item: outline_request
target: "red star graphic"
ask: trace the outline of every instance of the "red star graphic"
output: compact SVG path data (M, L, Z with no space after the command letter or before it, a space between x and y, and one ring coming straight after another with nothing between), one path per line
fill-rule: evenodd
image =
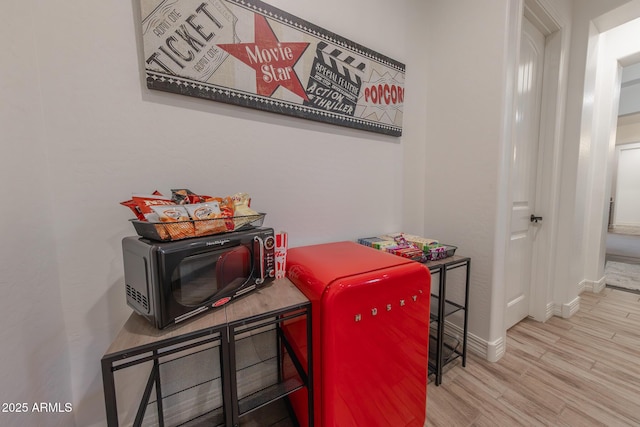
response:
M306 93L294 69L295 65L310 43L298 42L280 42L269 25L265 17L255 14L255 43L220 44L218 46L246 64L256 71L257 94L270 97L280 85L307 101L308 100Z

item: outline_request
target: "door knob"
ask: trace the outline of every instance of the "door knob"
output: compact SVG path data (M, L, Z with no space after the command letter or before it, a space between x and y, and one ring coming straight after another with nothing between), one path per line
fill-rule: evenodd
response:
M543 219L543 217L541 216L536 216L533 214L531 214L530 218L530 222L534 222L537 223Z

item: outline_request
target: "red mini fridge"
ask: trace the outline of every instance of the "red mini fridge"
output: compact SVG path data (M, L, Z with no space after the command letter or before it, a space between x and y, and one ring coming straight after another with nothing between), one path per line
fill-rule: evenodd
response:
M312 302L312 332L313 406L315 427L398 427L402 426L423 427L426 417L426 396L428 368L429 319L431 278L428 268L422 264L352 242L338 242L289 249L287 256L287 276ZM295 352L307 367L305 326L299 321L285 325L283 329ZM289 397L301 426L307 426L308 406L306 389L301 389Z

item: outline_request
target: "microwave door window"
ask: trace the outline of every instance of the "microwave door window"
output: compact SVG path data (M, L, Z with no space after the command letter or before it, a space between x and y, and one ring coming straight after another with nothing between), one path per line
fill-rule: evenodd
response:
M249 278L251 273L251 253L245 246L241 246L235 250L227 252L220 256L216 266L216 278L220 288L219 290L222 295L229 295L242 287Z
M217 293L218 286L215 277L215 260L220 254L213 252L210 252L201 254L190 256L183 259L173 272L171 283L173 297L176 302L183 306L196 306L207 300Z
M244 245L228 251L218 252L209 252L191 256L183 259L172 275L172 293L175 301L179 304L185 306L197 306L223 293L226 289L241 285L249 277L251 269L250 260L250 252Z

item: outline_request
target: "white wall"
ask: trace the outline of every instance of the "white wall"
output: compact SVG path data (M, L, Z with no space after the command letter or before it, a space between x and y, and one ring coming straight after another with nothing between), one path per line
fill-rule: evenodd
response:
M514 35L510 26L509 1L478 2L474 1L454 2L443 0L431 1L426 23L428 34L427 69L428 81L426 177L424 226L426 235L458 246L458 253L472 257L472 286L470 292L470 334L490 342L501 338L504 326L493 323L494 312L503 310L504 298L494 298L504 286L494 265L499 245L496 240L499 212L503 155L505 145L504 120L510 109L506 96L508 82L507 43Z
M622 115L631 114L640 111L640 83L636 82L636 83L623 86L623 90L621 94L620 101L620 107L619 114Z
M406 56L407 69L405 83L407 89L405 101L405 119L408 125L404 130L403 147L403 214L402 223L404 231L411 234L425 235L425 215L431 204L425 201L425 188L433 184L433 180L427 179L428 168L425 164L429 130L426 118L428 117L427 107L430 97L426 83L429 79L428 64L433 63L428 53L430 44L428 24L430 13L430 3L422 0L408 0L404 19L406 32L405 44L409 52Z
M624 67L622 74L619 110L620 116L636 113L640 110L640 64L638 63Z
M42 415L33 412L33 404L43 402L67 404L73 402L70 378L69 355L61 299L56 256L54 199L49 184L48 145L42 137L45 133L41 108L40 85L41 75L38 68L38 24L29 18L34 1L5 3L2 14L7 18L0 28L0 37L6 44L0 63L0 119L2 156L0 156L0 197L3 201L0 229L2 240L0 247L0 287L2 294L0 301L3 323L0 329L0 403L27 403L27 413L0 412L0 426L25 426L29 425L64 426L74 425L70 412Z
M407 89L408 107L404 117L405 137L394 138L202 100L146 90L142 75L138 2L27 1L11 8L13 18L1 30L11 55L3 54L2 73L11 73L3 90L2 114L4 152L2 162L4 201L11 202L12 214L2 218L4 235L2 270L3 287L16 292L0 301L0 307L15 326L3 329L3 361L1 386L3 401L23 400L72 401L77 426L102 425L104 415L99 359L130 313L124 299L120 239L135 232L127 220L132 216L119 203L132 193L183 187L220 196L244 190L253 196L253 207L267 212L266 225L289 231L291 246L346 239L401 229L403 214L403 180L407 178L403 164L412 135L424 134L418 87L414 96ZM407 50L405 2L369 1L365 2L276 0L267 2L407 64L408 78L419 80ZM70 425L74 422L61 416L38 418L38 425ZM420 197L415 202L418 213L422 208Z

